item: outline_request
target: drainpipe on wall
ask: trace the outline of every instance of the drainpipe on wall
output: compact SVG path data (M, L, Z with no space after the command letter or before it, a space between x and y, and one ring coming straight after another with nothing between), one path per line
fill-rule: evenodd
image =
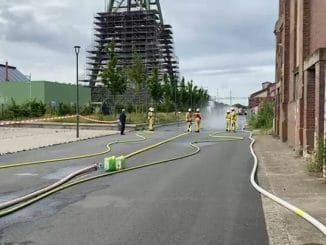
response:
M8 63L6 60L5 67L5 81L9 81L9 72Z

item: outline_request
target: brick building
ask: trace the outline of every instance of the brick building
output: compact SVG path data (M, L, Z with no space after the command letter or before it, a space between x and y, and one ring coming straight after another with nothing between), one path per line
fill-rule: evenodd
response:
M286 141L300 153L311 153L314 149L318 141L324 137L325 88L326 50L326 0L279 0L279 18L275 26L276 44L276 81L280 83L280 88L277 90L275 128L275 132L284 141Z
M263 101L268 101L273 102L275 101L276 93L276 83L269 82L265 82L263 83L262 84L262 89L250 95L249 100L249 108L251 111L256 113L257 112L260 105Z

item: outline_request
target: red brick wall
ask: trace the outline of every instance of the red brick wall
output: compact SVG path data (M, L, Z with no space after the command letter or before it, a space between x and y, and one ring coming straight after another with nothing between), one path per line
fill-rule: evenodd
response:
M304 0L303 12L303 37L302 35L303 41L303 48L302 52L303 56L303 59L306 59L310 54L311 32L311 2L315 0Z
M279 0L280 6L280 17L279 22L283 19L283 29L276 33L276 37L277 43L282 42L282 52L280 56L280 47L277 45L276 66L276 81L280 81L280 86L281 96L279 106L276 111L280 110L280 116L274 120L279 121L278 131L283 141L288 141L289 144L301 151L310 152L314 149L316 141L324 136L325 89L326 61L320 61L315 64L309 62L312 62L311 56L314 51L321 48L326 48L326 0ZM284 69L284 77L279 76L281 68L280 64L282 61ZM304 62L310 59L307 63L311 67L306 71L304 71Z
M283 11L282 16L284 20L284 27L282 32L283 52L283 60L284 74L281 83L281 112L280 123L281 127L280 134L282 141L287 141L288 137L288 112L289 92L290 70L289 54L290 48L290 1L283 1Z
M326 1L324 0L309 0L310 4L310 9L311 19L310 17L311 28L310 53L312 53L318 49L321 48L326 47Z
M316 81L319 81L316 83L315 92L315 111L318 113L315 113L315 127L317 140L322 139L324 135L324 115L325 107L324 109L325 93L325 76L326 62L322 61L316 64Z
M293 101L288 104L288 142L291 147L295 147L296 145L296 134L295 136L296 130L295 131L296 124L296 117L297 119L296 110L296 103L297 102Z
M315 120L315 71L313 70L307 70L309 71L305 71L304 80L305 80L304 93L304 119L303 140L303 150L309 153L313 150L314 146L314 142Z

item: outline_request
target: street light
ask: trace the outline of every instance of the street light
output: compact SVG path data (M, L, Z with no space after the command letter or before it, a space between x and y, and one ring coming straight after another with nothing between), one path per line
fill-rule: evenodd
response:
M76 110L77 118L76 133L76 137L79 138L79 94L78 79L79 81L78 74L78 58L80 50L81 47L79 46L74 46L74 48L76 56L76 79L77 87Z

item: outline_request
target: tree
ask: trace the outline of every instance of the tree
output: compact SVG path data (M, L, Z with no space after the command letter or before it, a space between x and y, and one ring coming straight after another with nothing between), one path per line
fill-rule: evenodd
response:
M186 87L187 96L188 100L187 101L188 107L192 108L193 106L193 82L192 79L189 83L188 81Z
M188 107L188 100L186 86L185 82L185 78L183 77L180 83L179 89L180 87L179 94L179 100L182 108L185 109L185 107Z
M164 74L163 80L163 84L164 98L164 102L167 103L171 101L171 97L172 91L170 80L168 75L166 74Z
M106 52L109 58L109 60L107 64L103 67L102 66L102 71L101 75L102 81L107 87L111 94L113 98L114 104L114 108L115 108L116 102L116 96L119 94L124 94L127 88L125 75L123 70L122 68L118 66L118 62L117 57L115 51L115 44L113 40L110 45L106 48Z
M173 100L175 108L175 113L177 110L179 97L178 94L178 81L175 77L171 76L170 79L171 88L172 92L171 97L172 95L171 100L173 97Z
M159 80L158 68L156 67L155 67L152 72L152 74L148 81L148 87L149 93L151 96L156 106L159 103L163 96L163 91L162 86Z
M129 67L128 72L128 77L130 81L135 83L136 87L136 90L138 98L138 104L140 104L140 97L141 99L140 93L143 89L144 91L144 85L146 84L147 80L147 76L145 67L143 61L142 57L137 53L134 53L133 58L132 65Z

